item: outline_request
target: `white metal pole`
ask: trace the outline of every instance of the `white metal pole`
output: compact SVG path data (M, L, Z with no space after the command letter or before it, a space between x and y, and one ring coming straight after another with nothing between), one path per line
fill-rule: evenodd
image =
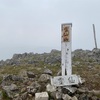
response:
M62 62L61 60L62 72L62 76L67 75L65 74L70 75L72 74L72 70L71 61L72 63L71 58L71 36L72 28L72 24L62 24L62 29L61 27L62 31L61 34L62 32L61 39L61 56Z
M97 50L97 44L96 37L95 26L93 23L93 29L94 37L95 47Z

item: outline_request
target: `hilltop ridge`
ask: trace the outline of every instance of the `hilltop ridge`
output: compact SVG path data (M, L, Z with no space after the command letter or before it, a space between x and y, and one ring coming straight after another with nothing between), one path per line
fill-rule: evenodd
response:
M58 100L57 98L59 97L60 99L67 95L68 97L73 98L73 97L75 98L70 100L100 100L100 49L86 50L78 49L72 52L72 73L78 75L80 75L85 81L85 83L80 86L77 86L76 88L76 92L73 94L71 94L66 90L62 88L58 90L59 92L60 91L61 96L60 98L57 91L54 91L56 92L49 91L46 89L52 90L51 86L50 85L50 80L52 76L56 76L61 74L61 51L53 49L50 53L44 53L40 54L36 53L28 53L18 54L14 54L12 58L4 61L2 59L0 62L0 100L34 100L35 94L36 93L40 92L44 92L44 91L48 92L49 96L52 100ZM54 95L54 96L52 95L53 93Z
M31 53L16 54L15 53L11 59L8 59L4 61L2 59L0 62L0 66L9 65L16 66L26 64L30 64L34 65L34 66L39 64L39 63L52 65L55 64L60 63L61 61L61 51L54 49L49 53L44 53L40 54L36 53L35 54L31 52ZM100 64L100 49L95 49L95 47L92 51L88 50L86 50L78 49L72 52L72 55L73 63L76 61L80 61L81 59L81 61L86 63L91 62L91 64Z

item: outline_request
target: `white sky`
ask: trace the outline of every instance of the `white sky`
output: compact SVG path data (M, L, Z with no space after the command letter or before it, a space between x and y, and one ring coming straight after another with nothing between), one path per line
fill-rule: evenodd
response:
M50 52L51 49L56 49L60 50L61 48L61 24L64 23L71 23L73 24L72 39L72 48L73 50L82 48L83 49L93 49L94 47L94 42L93 35L92 24L95 24L97 37L98 47L99 49L100 45L100 41L99 39L100 33L99 35L100 29L100 20L99 22L100 16L100 0L0 0L0 59L6 59L11 58L14 53L34 52L35 53Z

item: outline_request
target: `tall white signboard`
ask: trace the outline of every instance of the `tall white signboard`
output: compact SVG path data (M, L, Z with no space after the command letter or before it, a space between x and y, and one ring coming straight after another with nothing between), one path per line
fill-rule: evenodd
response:
M51 79L51 84L55 86L69 86L81 83L81 80L79 76L75 75L72 74L72 66L71 62L72 64L71 53L71 49L72 39L71 41L72 33L72 24L70 23L71 24L67 23L69 24L62 24L61 27L61 64L62 72L62 76L57 76Z
M72 31L71 33L72 29L72 24L62 24L61 29L61 56L62 62L61 60L62 72L62 76L69 75L73 74L72 73L71 59L71 37Z

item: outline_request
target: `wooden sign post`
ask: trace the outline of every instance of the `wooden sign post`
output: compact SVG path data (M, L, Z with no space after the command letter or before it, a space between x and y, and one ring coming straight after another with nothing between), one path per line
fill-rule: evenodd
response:
M66 24L62 24L61 29L61 64L62 72L62 76L57 76L51 79L51 84L55 86L69 86L81 83L81 80L79 76L75 75L72 74L72 64L71 53L71 49L72 39L71 41L72 33L72 24L70 23Z

